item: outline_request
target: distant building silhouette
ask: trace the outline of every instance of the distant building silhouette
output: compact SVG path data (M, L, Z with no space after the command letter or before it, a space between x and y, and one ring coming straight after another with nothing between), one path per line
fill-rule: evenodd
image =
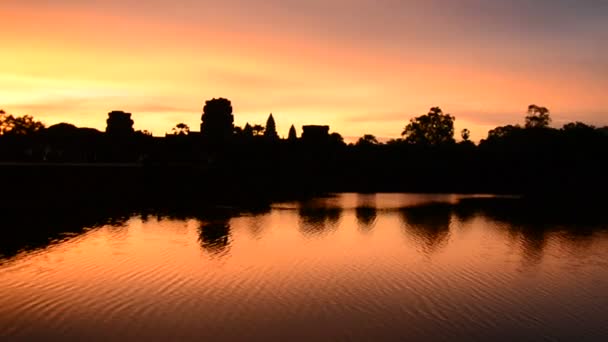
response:
M242 133L245 138L252 138L253 136L254 135L252 126L248 123L247 122L244 128Z
M134 132L133 126L134 122L131 118L132 113L128 113L121 111L113 111L108 114L106 133L109 135L122 137L132 135Z
M303 131L302 136L302 141L309 143L324 143L328 142L329 138L329 126L323 125L307 125L302 127Z
M61 187L69 183L73 195L83 191L80 180L103 179L108 169L123 174L113 173L120 187L111 182L105 183L108 187L131 189L137 186L143 199L149 197L151 190L159 187L172 188L188 202L188 196L211 189L228 197L245 193L244 200L257 197L265 198L339 191L440 192L478 192L520 194L534 196L569 194L604 196L608 191L608 162L604 155L608 148L608 127L599 128L579 122L566 123L562 128L551 128L549 109L533 105L529 107L525 127L515 124L495 128L478 144L471 142L468 129L462 131L462 141L457 143L454 138L454 117L433 106L428 114L411 119L403 131L404 138L381 143L372 134L366 134L355 144L346 145L341 135L325 125L305 125L299 140L294 125L289 129L288 142L271 141L266 137L277 137L275 120L271 114L265 126L247 123L243 129L233 125L232 105L229 100L220 98L207 101L202 114L202 132L191 132L186 124L179 123L172 132L164 137L154 137L142 131L134 132L131 113L115 111L108 113L106 133L65 123L56 124L47 128L30 116L16 116L0 112L0 162L8 162L0 170L11 175L6 183L32 182L31 189L49 194L66 193ZM71 163L108 164L71 170ZM64 170L47 168L48 172L41 172L40 166L51 167L50 163L63 163ZM281 165L281 173L269 172L274 165ZM54 180L63 170L66 179ZM112 163L125 163L115 168ZM371 213L360 211L361 217Z
M272 113L271 113L268 118L266 124L266 126L264 132L264 136L266 139L273 140L278 140L279 138L278 134L277 134L275 121L273 117Z
M291 141L296 141L297 139L297 135L296 130L294 126L295 125L291 125L288 135L288 140Z
M223 98L215 99L207 101L203 109L201 128L201 134L206 138L214 142L219 142L229 140L233 134L234 129L233 122L234 122L233 109L230 100Z

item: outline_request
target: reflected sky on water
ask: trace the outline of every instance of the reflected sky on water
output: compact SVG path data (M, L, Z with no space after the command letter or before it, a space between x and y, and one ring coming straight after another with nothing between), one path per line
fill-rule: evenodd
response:
M14 212L5 216L0 251L0 335L11 340L48 339L181 339L191 340L314 339L472 339L569 338L603 340L608 334L608 225L603 213L576 207L569 210L525 203L521 199L478 196L392 194L341 194L330 197L285 203L245 211L229 207L185 211L44 213L37 216Z

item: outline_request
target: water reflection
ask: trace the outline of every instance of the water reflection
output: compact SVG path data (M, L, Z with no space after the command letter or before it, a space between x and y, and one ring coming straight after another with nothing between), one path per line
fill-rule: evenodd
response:
M343 209L339 207L331 206L327 206L327 202L324 198L318 200L302 202L299 204L298 215L300 220L299 225L300 230L304 235L311 236L323 235L329 231L334 230L338 225L340 221Z
M589 202L587 198L581 202L573 202L565 203L546 200L542 201L503 198L479 199L473 198L459 201L453 208L454 213L465 222L469 221L477 217L496 222L513 242L518 245L523 256L524 266L533 266L538 264L542 261L545 249L550 238L559 235L561 243L579 245L585 240L587 245L596 233L608 230L608 219L603 209L594 202Z
M224 220L216 220L214 221L201 223L199 229L199 240L203 249L210 253L215 255L224 254L230 246L230 228L229 219Z
M359 224L359 227L361 231L367 232L372 230L375 224L377 217L377 210L373 207L357 207L355 210L356 217Z
M372 230L376 222L377 216L376 194L357 194L357 206L355 210L356 217L358 222L360 231L364 232L368 232Z
M399 214L405 236L419 246L422 252L427 254L435 252L448 244L454 220L459 221L459 227L468 226L477 219L495 222L492 227L500 229L521 252L525 264L532 266L541 262L549 240L557 236L562 245L570 244L573 252L591 245L597 231L606 231L608 219L602 207L590 205L561 205L551 202L527 201L510 198L458 198L453 195L446 197L444 203L439 203L443 198L438 195L429 196L430 203L420 205L426 198L422 195L415 195L413 200L402 194L403 203L414 206L399 207L395 195L356 194L322 198L299 202L295 208L297 214L299 231L306 236L323 236L338 229L343 215L354 215L360 233L366 233L377 227L382 218L393 213ZM227 253L232 240L230 222L233 217L248 216L247 228L256 239L263 239L266 215L272 211L269 206L256 208L244 209L225 207L140 210L132 212L122 209L85 210L73 211L40 211L33 215L26 211L6 211L2 213L3 220L0 235L0 257L5 259L13 257L20 252L46 248L50 245L76 237L89 229L105 226L124 227L132 216L137 216L146 224L152 216L158 221L170 220L177 221L198 220L200 246L210 254ZM115 238L121 236L126 237L126 230L121 230L121 234L112 234Z
M129 218L134 214L124 210L112 210L108 209L102 210L94 209L74 211L62 211L58 210L48 211L39 209L34 213L23 210L4 210L0 215L2 219L2 228L0 232L0 258L9 258L21 252L43 249L53 244L59 243L75 237L85 232L87 228L94 228L103 226L124 227Z
M367 195L347 194L253 210L224 207L144 210L135 212L104 210L76 213L5 214L0 240L0 335L10 340L39 340L42 335L50 340L115 340L117 335L134 340L266 340L328 340L496 340L525 340L529 337L586 336L590 340L605 340L608 330L604 322L608 312L608 303L604 300L608 284L608 224L603 208L569 207L530 200L462 198L458 195ZM31 249L36 253L17 253Z
M262 206L255 208L250 208L246 210L241 211L240 216L247 216L247 228L253 238L257 239L261 239L263 236L268 223L266 218L271 211L271 206Z
M433 204L426 206L419 206L408 208L404 208L400 211L402 220L406 231L407 236L415 241L421 246L422 250L425 254L433 253L446 243L450 234L450 225L452 213L452 207L447 204Z
M195 220L198 224L198 240L202 249L206 252L212 255L217 256L226 254L229 250L231 241L231 229L230 220L235 217L246 215L258 216L270 211L269 207L242 209L234 207L210 207L206 208L197 208L165 209L157 211L156 216L159 221L167 220L170 221L182 221Z

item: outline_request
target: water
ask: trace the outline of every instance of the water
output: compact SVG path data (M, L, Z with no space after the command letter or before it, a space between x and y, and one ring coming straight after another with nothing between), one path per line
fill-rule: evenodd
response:
M0 251L0 335L3 340L264 340L558 340L608 340L608 225L600 214L522 206L519 199L465 198L455 195L380 194L376 195L343 194L299 203L281 203L253 211L242 211L222 206L192 213L78 214L68 217L60 215L24 215L4 223Z

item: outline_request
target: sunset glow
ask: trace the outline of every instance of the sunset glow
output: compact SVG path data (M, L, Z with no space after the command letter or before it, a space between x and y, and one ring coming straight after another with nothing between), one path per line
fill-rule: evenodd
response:
M65 122L104 130L107 112L117 109L132 112L136 129L147 129L160 136L182 121L197 131L204 100L222 96L233 101L236 124L263 123L272 111L280 135L286 136L290 125L327 124L347 138L369 133L386 138L397 138L410 118L424 113L434 105L456 116L456 130L469 127L474 141L485 137L488 130L498 125L522 122L527 105L534 103L551 108L554 127L574 120L599 125L608 125L608 20L608 2L589 0L442 1L436 0L308 0L225 1L113 0L97 1L57 0L5 0L0 3L0 107L13 114L31 114L48 125Z

